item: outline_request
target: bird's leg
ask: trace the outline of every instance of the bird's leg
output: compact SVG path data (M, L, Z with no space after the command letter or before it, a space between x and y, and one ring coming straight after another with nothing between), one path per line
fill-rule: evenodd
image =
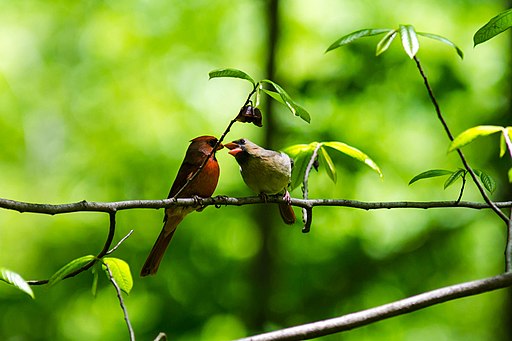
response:
M259 195L260 198L266 203L268 199L268 195L266 193L262 192Z
M200 212L206 207L203 204L203 198L197 195L195 195L193 196L194 202L194 207L200 206L196 209L196 211Z
M226 200L228 197L229 199L229 196L223 195L218 195L212 199L216 200L214 201L219 200L223 201ZM219 203L215 203L215 208L221 208L221 204Z
M284 193L283 200L287 201L285 202L290 205L291 203L291 197L289 192L287 191L289 190L285 190L285 195Z

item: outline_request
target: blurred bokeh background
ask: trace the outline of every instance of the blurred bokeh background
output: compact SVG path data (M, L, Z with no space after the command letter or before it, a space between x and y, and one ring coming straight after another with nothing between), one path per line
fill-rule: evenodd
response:
M312 114L311 125L295 117L279 104L264 110L264 129L236 123L227 140L245 137L273 149L316 141L342 141L363 150L383 169L384 181L369 169L343 157L335 157L339 175L335 186L321 170L310 177L310 198L343 198L367 201L456 200L458 185L443 190L443 178L406 185L414 175L431 168L456 169L461 166L456 154L446 154L448 140L436 116L414 63L404 54L397 40L383 56L375 57L376 37L324 54L327 47L338 38L360 28L393 28L401 24L413 24L417 30L440 34L454 41L466 53L463 61L446 45L422 38L419 56L454 134L477 124L511 125L511 37L509 32L473 49L472 36L491 17L511 6L505 1L411 1L279 0L277 13L269 1L190 0L66 1L2 0L0 4L0 196L21 201L51 203L165 198L191 138L205 134L220 135L239 109L251 89L249 83L233 79L208 79L209 70L228 67L240 68L259 80L270 75ZM150 340L163 331L173 340L226 340L358 311L429 290L502 272L505 226L492 212L457 209L361 211L347 208L316 208L311 234L303 234L299 223L291 227L282 224L275 206L214 207L188 217L182 222L156 278L138 278L140 268L162 226L162 210L131 210L118 213L118 240L132 228L136 231L114 254L131 264L135 286L125 301L138 339ZM114 290L103 277L97 297L92 297L90 272L50 287L34 287L36 300L0 283L0 340L125 340L129 338ZM0 264L30 279L46 279L69 260L101 250L108 228L108 215L93 212L48 216L0 210ZM510 293L504 290L443 304L321 340L504 340L512 335ZM486 170L498 183L495 199L511 198L506 173L511 161L498 159L498 137L488 137L464 150L473 167ZM235 160L223 151L218 155L222 174L216 193L231 196L254 195L242 182ZM469 181L464 200L482 201L477 191ZM299 188L291 195L301 197Z

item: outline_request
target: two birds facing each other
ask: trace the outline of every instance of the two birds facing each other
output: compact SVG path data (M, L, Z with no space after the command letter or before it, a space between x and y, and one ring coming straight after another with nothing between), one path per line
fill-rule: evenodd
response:
M200 197L211 197L217 185L220 173L219 165L215 156L215 152L225 147L229 149L229 154L234 156L240 167L240 171L243 179L250 189L261 195L284 194L284 199L288 201L290 197L287 188L291 179L292 161L289 156L284 153L265 149L246 139L241 139L222 145L214 136L200 136L191 141L168 196L170 198L176 195L181 198ZM178 225L187 214L199 209L194 207L175 206L165 209L164 225L141 271L141 276L156 274L160 263ZM278 208L285 224L293 224L296 218L292 206L288 203L281 203ZM210 154L203 168L187 186L182 190L182 188L196 172Z

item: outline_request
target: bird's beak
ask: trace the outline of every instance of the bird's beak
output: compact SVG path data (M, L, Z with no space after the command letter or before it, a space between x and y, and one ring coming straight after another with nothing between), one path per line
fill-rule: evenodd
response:
M236 157L237 154L243 151L239 144L232 142L231 142L224 145L228 150L229 148L229 154Z
M216 151L220 150L224 148L224 145L221 143L219 143L216 149Z

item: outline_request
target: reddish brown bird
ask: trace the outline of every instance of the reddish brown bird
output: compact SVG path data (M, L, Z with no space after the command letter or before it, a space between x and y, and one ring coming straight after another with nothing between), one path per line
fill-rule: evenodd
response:
M287 189L290 182L293 163L292 159L285 153L265 149L257 145L246 139L240 139L235 141L225 144L226 148L230 149L229 154L234 156L240 167L240 172L245 183L255 192L261 195L282 194L284 199L288 201L291 199ZM288 203L281 203L279 206L280 213L283 220L286 224L293 224L296 219L292 206Z
M201 171L177 197L181 198L200 197L211 197L217 185L220 173L220 169L217 161L215 157L215 152L223 147L214 136L201 136L192 140L188 148L184 159L179 169L176 177L169 193L168 198L174 197L186 183L197 171L208 155L212 154ZM188 206L176 206L165 209L164 225L140 273L141 276L154 275L157 271L160 263L178 225L184 218L189 213L195 210L199 211L202 209Z

